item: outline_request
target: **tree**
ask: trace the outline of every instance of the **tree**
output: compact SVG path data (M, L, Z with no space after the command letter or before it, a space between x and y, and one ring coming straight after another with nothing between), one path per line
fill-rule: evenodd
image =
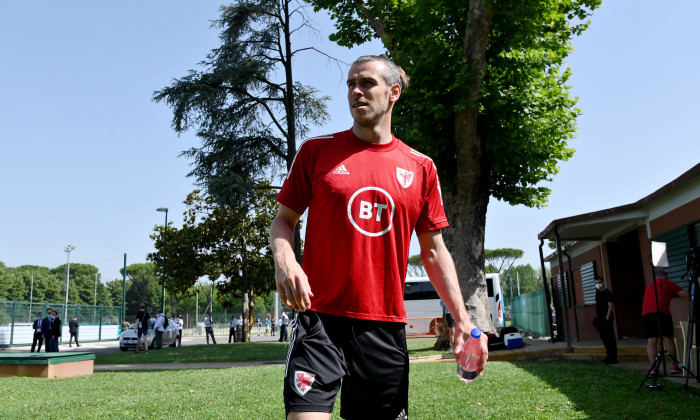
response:
M487 294L484 279L484 234L487 206L491 196L511 203L537 207L545 205L550 190L540 184L558 173L558 162L568 160L574 153L566 142L574 136L576 117L580 114L566 84L571 72L567 69L561 72L563 61L571 50L571 39L587 28L588 19L601 0L568 0L544 2L479 0L462 1L400 2L346 0L342 1L310 0L317 10L328 9L336 21L337 32L330 38L344 46L358 45L374 37L381 39L393 59L409 71L416 88L407 90L395 108L394 132L409 144L434 159L439 170L445 204L451 228L444 230L445 240L452 253L469 310L477 325L489 331Z
M484 251L485 264L494 267L495 272L502 274L503 270L507 270L514 264L515 260L521 258L523 255L523 251L518 249L504 248L501 248L492 250L486 249Z
M534 269L530 264L525 265L520 265L512 267L508 270L503 272L501 276L501 280L504 293L508 298L507 303L508 305L511 301L512 297L522 294L528 293L539 289L543 287L541 277L539 271Z
M427 273L423 265L420 255L414 255L410 256L408 260L407 275L413 277L426 277Z
M172 258L170 247L181 256L178 250L186 250L188 254L187 258L180 258L173 266L169 264L166 268L169 274L168 286L170 291L175 287L182 290L190 290L199 278L207 277L218 290L218 302L225 307L234 306L234 299L241 298L243 316L252 322L256 294L266 294L274 289L274 272L268 240L268 230L275 213L276 205L272 197L268 196L267 187L256 191L253 203L254 211L238 206L232 207L217 205L212 197L201 195L199 190L190 193L185 201L187 206L183 228L174 233L174 244L169 238L166 257L169 262ZM148 260L157 262L162 254L160 234L162 227L156 226L155 233L151 236L156 242L156 252L148 255ZM247 339L248 328L244 328L244 340Z
M160 308L160 294L156 290L160 291L160 287L154 287L161 285L160 278L158 275L156 266L152 263L137 263L126 266L127 277L131 282L131 287L127 289L127 294L131 293L135 295L139 305L144 304L148 307ZM124 267L119 270L123 274Z

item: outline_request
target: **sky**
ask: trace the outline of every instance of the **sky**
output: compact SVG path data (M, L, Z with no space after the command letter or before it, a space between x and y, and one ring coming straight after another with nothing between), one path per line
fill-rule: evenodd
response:
M151 101L153 92L184 76L219 45L218 31L210 27L222 3L210 1L43 1L30 0L19 2L0 2L0 187L0 259L6 266L36 265L54 268L66 263L66 245L76 246L70 254L70 262L97 265L104 281L119 278L126 254L127 264L146 262L146 254L153 252L152 229L164 223L165 214L155 208L168 207L168 220L181 227L185 207L182 200L196 187L188 176L190 162L178 154L199 143L192 132L178 136L171 128L172 111L164 104ZM486 248L516 248L525 251L520 263L539 268L538 233L556 219L636 202L679 176L700 161L698 117L700 113L696 16L700 15L700 1L674 0L663 5L647 0L608 0L596 11L589 29L573 41L574 50L566 61L573 73L570 84L583 114L578 120L577 137L568 144L577 151L547 186L553 191L547 206L538 210L491 200L487 215ZM332 118L325 126L312 128L310 136L349 129L352 124L345 100L345 73L322 57L308 52L296 59L294 70L299 79L333 98L329 106ZM311 16L319 34L301 37L298 46L312 45L348 63L359 55L383 52L378 41L349 50L326 40L333 27L326 14ZM415 242L410 254L419 252Z

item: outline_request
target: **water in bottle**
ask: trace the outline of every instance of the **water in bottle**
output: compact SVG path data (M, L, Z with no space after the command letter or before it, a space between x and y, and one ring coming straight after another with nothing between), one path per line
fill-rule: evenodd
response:
M470 383L478 377L477 370L477 363L481 357L481 331L477 328L473 328L471 333L464 346L458 365L458 377L466 383Z

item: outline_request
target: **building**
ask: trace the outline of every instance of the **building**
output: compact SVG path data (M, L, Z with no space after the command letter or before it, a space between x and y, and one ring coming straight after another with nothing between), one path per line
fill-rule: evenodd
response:
M670 279L690 291L687 259L695 250L696 259L700 259L700 163L671 182L635 203L555 220L550 223L539 235L542 268L548 261L551 269L551 278L545 279L545 291L549 302L555 307L558 339L596 340L599 336L592 324L595 313L595 298L594 275L603 276L606 285L615 295L615 325L618 338L645 338L641 316L643 295L646 285L652 281L653 269L651 262L651 241L665 242L670 266L665 269ZM689 310L688 300L676 298L670 304L675 325L681 320L688 320ZM545 257L542 251L545 238L558 244L556 252Z

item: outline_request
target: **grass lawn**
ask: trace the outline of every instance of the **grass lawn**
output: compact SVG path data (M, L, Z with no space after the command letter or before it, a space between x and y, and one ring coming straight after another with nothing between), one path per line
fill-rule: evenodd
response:
M663 392L635 391L643 378L642 374L594 362L566 361L544 361L540 362L489 362L485 376L470 384L464 384L457 379L455 363L415 363L411 365L409 414L411 419L625 419L685 419L698 418L700 399L677 384L660 380L666 386ZM58 379L15 377L0 379L0 411L2 418L15 419L48 417L55 419L123 418L252 419L284 419L282 396L282 376L285 368L279 364L238 368L194 370L159 371L97 372L90 376ZM284 350L285 344L267 343L278 350ZM180 352L184 349L162 350L163 354ZM337 406L333 418L339 418ZM209 351L199 350L204 356Z

